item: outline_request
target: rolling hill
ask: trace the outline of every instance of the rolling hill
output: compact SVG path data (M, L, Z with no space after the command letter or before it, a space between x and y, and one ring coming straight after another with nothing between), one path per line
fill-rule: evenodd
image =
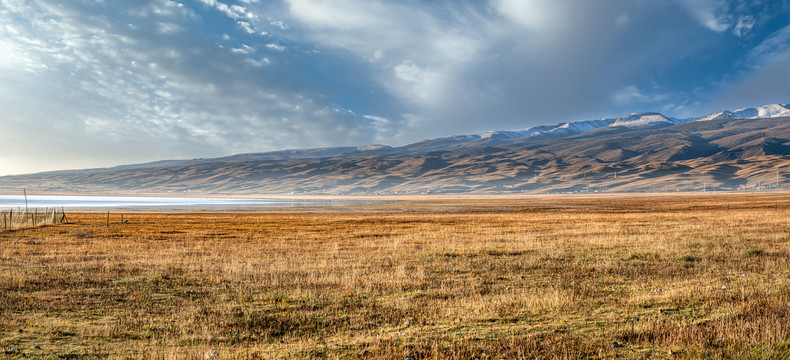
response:
M361 194L496 193L640 192L727 190L787 187L790 172L790 105L768 105L763 107L719 112L698 118L676 119L656 113L637 113L622 117L534 127L516 131L497 131L427 140L400 147L379 145L282 151L256 154L244 154L212 159L171 160L101 169L63 171L0 177L0 191L11 192L24 187L38 191L76 192L212 194Z

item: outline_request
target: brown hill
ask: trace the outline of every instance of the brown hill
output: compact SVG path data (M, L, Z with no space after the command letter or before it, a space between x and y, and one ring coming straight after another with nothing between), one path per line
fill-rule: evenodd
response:
M334 157L257 160L217 161L206 159L193 163L159 167L127 167L0 177L0 191L16 191L25 186L39 191L110 192L267 194L284 193L335 194L451 193L462 192L488 193L509 192L545 193L550 192L654 191L734 190L745 187L785 187L785 177L790 178L790 118L700 121L660 128L628 129L607 127L570 137L490 146L465 147L404 154L402 150L385 148L373 153L359 152Z

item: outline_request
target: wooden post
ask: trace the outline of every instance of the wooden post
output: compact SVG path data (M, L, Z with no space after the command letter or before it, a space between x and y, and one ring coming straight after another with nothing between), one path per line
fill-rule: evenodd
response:
M57 216L57 211L55 207L53 207L52 225L53 224L57 223L56 222Z
M66 215L63 207L62 206L61 211L62 216L60 220L61 223L65 221L66 219Z
M11 208L9 211L9 229L12 229L13 227L13 220L12 222L13 216L12 218L13 211Z
M110 212L108 210L107 215L106 226L109 227L110 216Z
M4 222L4 231L7 230L7 218L6 214L3 214Z

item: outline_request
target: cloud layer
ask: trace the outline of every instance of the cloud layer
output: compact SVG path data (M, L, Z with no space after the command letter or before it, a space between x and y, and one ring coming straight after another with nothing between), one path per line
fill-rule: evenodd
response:
M109 165L158 159L202 157L280 149L381 143L397 145L432 137L618 115L635 111L662 111L672 116L692 116L713 110L788 101L790 82L774 81L790 73L790 9L784 4L755 5L738 1L640 1L502 0L480 1L282 0L105 1L0 0L0 98L4 129L0 133L0 174Z

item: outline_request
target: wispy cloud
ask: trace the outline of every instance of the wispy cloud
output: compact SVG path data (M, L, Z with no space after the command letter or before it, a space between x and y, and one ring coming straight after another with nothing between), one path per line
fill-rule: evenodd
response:
M728 2L723 0L680 0L680 2L699 22L703 26L715 32L722 33L732 26L731 18L727 12Z
M636 86L630 85L626 87L618 90L612 95L612 100L615 104L622 105L628 105L638 103L648 104L661 102L669 98L669 95L660 93L645 93Z
M377 0L200 0L188 2L152 0L114 2L34 0L0 0L0 105L7 125L0 137L0 169L18 169L26 155L37 165L25 169L118 164L162 158L209 156L287 148L383 143L395 145L430 137L618 115L634 111L667 110L692 114L723 94L755 93L758 81L769 82L773 94L790 94L789 86L765 79L783 76L790 42L790 5L717 0L659 2L606 0L591 2L569 0L405 1ZM50 161L46 155L56 149L69 160ZM15 148L37 148L41 153L20 154ZM758 92L769 99L768 90Z
M2 134L2 150L12 153L16 148L51 148L72 156L72 164L87 163L73 159L86 159L95 164L114 164L143 159L218 155L251 150L271 150L285 147L330 145L338 139L347 143L361 143L372 137L375 127L317 98L304 97L300 89L266 72L246 70L247 59L231 55L250 55L256 52L255 48L244 43L225 51L214 49L210 43L185 45L194 34L178 31L163 32L138 25L146 12L139 11L127 18L107 18L79 9L64 8L58 4L41 1L34 5L6 6L0 14L0 43L6 51L0 53L0 77L3 83L0 102L7 120L16 131ZM186 7L178 7L169 12L158 11L162 24L177 23L184 27L199 28ZM242 9L228 6L227 10L242 16ZM257 65L269 64L270 59L258 57ZM166 1L145 6L167 6ZM220 3L214 1L213 6L225 9Z
M790 51L790 25L789 25L771 34L751 50L747 59L749 65L758 67L770 62Z

